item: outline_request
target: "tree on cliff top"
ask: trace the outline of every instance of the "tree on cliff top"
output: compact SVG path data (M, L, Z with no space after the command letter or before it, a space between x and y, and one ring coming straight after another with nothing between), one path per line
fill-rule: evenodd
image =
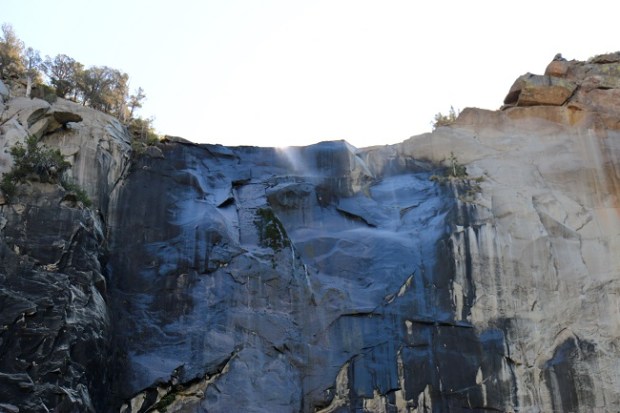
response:
M46 99L55 93L57 97L66 98L115 116L128 127L133 137L141 144L151 145L159 139L152 126L153 119L144 119L140 116L134 117L135 110L141 108L146 95L141 87L129 96L129 76L122 71L105 66L91 66L85 70L83 65L67 55L59 54L52 58L48 55L43 62L38 51L30 47L24 50L24 44L17 36L10 24L3 24L0 40L0 78L17 80L26 83L26 96L30 96L33 86L42 84L41 71L46 75L52 87L42 85L44 97L39 90L38 96Z
M24 74L25 69L22 57L24 46L23 42L17 37L11 25L4 23L1 28L2 36L0 39L0 78L10 78L8 77L19 78Z
M78 81L78 88L83 100L83 104L102 111L116 115L122 121L127 121L127 115L126 100L128 93L128 75L116 69L113 69L106 66L94 66L83 71Z
M56 96L63 98L72 97L73 100L77 100L77 81L80 74L83 70L83 65L72 58L64 54L58 54L53 59L48 55L42 65L42 69L49 79L51 84L56 90Z

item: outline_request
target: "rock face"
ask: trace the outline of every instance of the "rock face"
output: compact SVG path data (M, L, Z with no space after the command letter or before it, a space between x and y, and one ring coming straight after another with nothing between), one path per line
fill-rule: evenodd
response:
M620 265L616 252L619 239L617 168L620 155L617 132L598 128L577 128L538 118L511 118L511 110L502 113L471 110L465 112L454 129L440 131L432 137L414 138L404 145L421 155L436 156L438 147L448 144L459 149L459 158L468 163L468 170L486 177L482 190L468 212L468 222L453 235L456 261L466 266L459 271L471 274L471 289L455 302L475 295L468 320L480 330L495 328L502 332L501 353L513 379L514 404L503 402L492 406L502 411L614 411L620 402L614 383L618 359L614 349L619 336L615 291ZM492 381L501 374L483 371L483 380Z
M456 123L392 146L357 149L340 140L300 148L230 148L214 145L195 145L172 136L129 161L129 144L122 127L112 118L65 102L24 101L18 97L6 99L1 132L5 147L24 136L42 118L67 126L38 128L48 146L58 145L73 164L72 173L96 202L92 210L84 208L59 187L33 182L19 187L19 196L0 207L0 309L0 411L207 412L607 412L620 410L620 280L620 133L615 122L620 112L615 105L620 57L610 53L585 62L554 60L543 76L526 75L515 82L503 111L465 109ZM466 166L467 176L445 177L457 164Z
M107 391L107 354L109 350L109 325L108 310L104 300L106 292L106 282L102 274L100 260L104 252L102 226L97 216L90 210L69 206L63 203L64 190L52 185L34 183L23 187L11 205L2 206L2 241L0 245L0 301L1 305L0 320L3 329L0 342L0 400L20 407L19 411L46 412L50 408L68 412L93 412Z
M51 106L46 101L17 97L7 100L0 116L0 171L7 172L13 162L6 149L17 142L21 142L35 130L42 131L38 136L49 146L58 148L72 162L71 179L83 185L96 206L87 210L76 199L75 195L56 185L31 182L20 186L9 204L4 196L0 208L0 412L92 412L107 411L110 407L108 396L114 371L109 365L112 333L105 274L105 262L107 251L105 216L112 188L120 178L129 158L129 144L118 121L108 116L70 102L59 101ZM47 127L35 127L42 119ZM49 128L53 121L57 126Z
M451 255L449 222L457 212L453 193L430 180L429 166L409 159L411 165L370 168L346 142L327 142L305 148L271 149L242 148L232 151L213 146L163 145L164 158L142 158L120 189L118 215L111 225L113 253L110 260L113 295L124 300L113 306L120 309L118 324L126 326L119 334L119 347L127 349L125 397L140 393L125 411L146 411L167 397L185 411L334 411L372 406L414 408L425 393L432 398L442 386L451 389L434 402L436 408L451 409L470 397L472 405L484 404L475 376L481 365L502 363L500 356L484 355L496 347L495 340L478 337L468 320L455 319L450 281L454 272L452 261L441 262ZM451 371L465 345L470 359L458 362L461 372ZM187 383L200 386L200 397L185 390ZM511 384L501 381L491 386L509 393ZM462 394L453 392L464 383L472 389ZM467 312L471 303L465 299L462 311ZM142 390L161 382L156 390ZM431 406L430 398L420 404Z

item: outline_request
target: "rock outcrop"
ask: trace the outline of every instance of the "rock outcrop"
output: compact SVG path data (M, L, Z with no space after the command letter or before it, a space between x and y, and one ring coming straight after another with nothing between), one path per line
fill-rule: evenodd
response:
M0 411L202 412L451 412L524 411L607 412L620 410L620 256L620 142L618 94L620 83L620 55L613 53L582 62L554 59L543 76L525 75L515 82L501 111L465 109L455 123L395 145L357 149L342 141L280 149L193 144L172 136L130 159L129 139L117 120L62 100L55 103L4 96L1 129L4 148L37 130L45 144L59 147L73 165L71 172L93 199L95 206L88 210L58 186L34 182L20 186L18 196L0 206L0 320ZM8 170L12 159L3 153L0 168Z
M85 188L95 205L92 209L84 208L74 194L55 184L30 182L19 186L9 201L3 196L0 210L0 412L92 412L107 411L110 407L108 396L113 376L109 355L112 335L105 269L107 251L105 214L112 191L128 164L130 149L129 140L118 121L106 115L70 102L59 100L52 105L42 100L19 97L10 98L7 92L0 116L0 172L7 172L13 164L7 148L31 135L38 136L48 146L58 148L73 165L69 178Z
M545 76L526 74L517 79L506 96L504 109L515 107L523 107L532 106L537 107L526 112L525 116L538 116L557 122L564 123L568 122L573 124L586 120L586 124L581 126L588 128L587 122L595 121L601 123L604 128L616 130L620 128L618 117L620 110L620 52L599 55L586 62L573 60L569 61L561 58L555 59L549 64L545 71ZM558 106L566 109L555 111L548 106Z
M107 393L107 358L110 336L108 308L105 302L106 284L100 262L105 252L102 222L93 211L63 202L66 192L55 185L33 183L21 186L12 204L2 206L2 240L0 244L0 324L2 328L0 339L0 401L15 406L25 412L65 411L94 412ZM0 411L10 411L0 404Z
M514 83L504 101L505 105L528 106L544 105L559 106L564 104L572 95L577 87L575 83L554 76L526 74L522 76Z

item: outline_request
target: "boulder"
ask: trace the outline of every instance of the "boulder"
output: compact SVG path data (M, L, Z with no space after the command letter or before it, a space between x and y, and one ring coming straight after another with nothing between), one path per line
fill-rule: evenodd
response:
M32 124L28 129L28 133L39 138L46 134L49 128L50 124L50 117L43 117Z
M553 60L547 67L545 71L545 75L549 76L558 77L565 77L568 71L569 65L568 61L562 60Z
M64 126L68 123L73 122L80 122L83 120L82 116L72 112L64 111L54 111L51 115L56 122L63 126Z
M194 144L194 143L188 140L181 137L168 135L165 135L163 139L161 140L163 143L172 142L187 144Z
M542 76L529 73L518 78L511 88L504 101L505 105L527 106L546 105L559 106L563 105L574 92L577 87L576 83L556 77L546 75Z
M46 129L43 133L43 135L49 134L54 132L62 128L66 128L68 123L77 123L83 120L82 116L72 112L64 111L55 111L45 115L48 120Z
M37 112L34 112L28 119L29 128L28 130L30 134L38 137L39 138L52 133L62 128L67 126L67 124L72 122L75 123L80 122L84 119L79 115L71 112L61 111L55 111L47 114L47 109L41 109Z

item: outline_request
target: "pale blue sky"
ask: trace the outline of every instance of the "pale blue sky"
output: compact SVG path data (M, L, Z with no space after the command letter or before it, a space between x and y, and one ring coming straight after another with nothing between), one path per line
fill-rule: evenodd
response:
M118 0L98 1L57 0L0 0L0 22L11 23L22 41L47 55L64 53L87 65L106 65L128 72L133 89L141 85L149 96L141 114L154 117L158 131L200 142L270 146L303 145L327 139L345 139L357 147L398 142L429 130L434 113L448 111L451 105L461 109L468 106L497 109L515 78L526 72L542 73L557 51L567 58L585 59L596 54L620 50L616 19L620 8L613 2L594 0L582 2L527 0L512 2L474 0L432 1L376 0L209 0L197 1Z

